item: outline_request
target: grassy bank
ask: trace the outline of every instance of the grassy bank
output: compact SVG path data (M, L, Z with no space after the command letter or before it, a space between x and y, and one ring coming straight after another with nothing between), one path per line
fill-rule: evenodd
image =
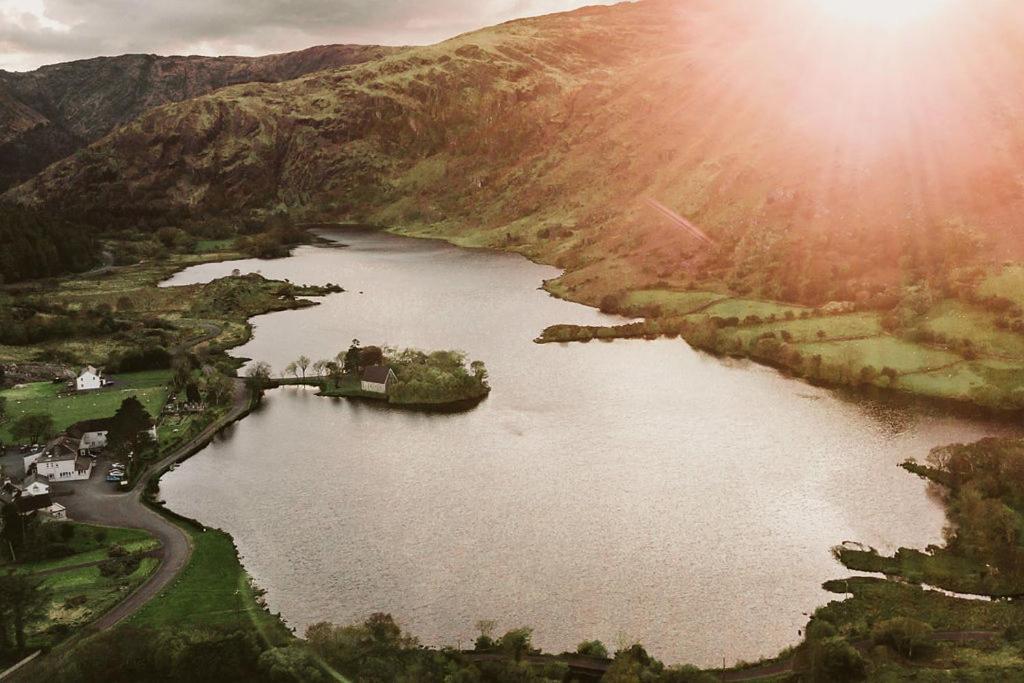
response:
M234 543L229 535L216 529L200 530L183 523L193 545L193 554L188 565L170 586L131 618L128 623L135 627L172 628L213 627L235 630L253 629L269 642L277 644L286 641L292 636L279 618L268 613L262 603L262 593L254 587L249 576L240 564Z
M946 401L965 403L999 411L1024 410L1024 335L1001 328L1004 319L981 306L943 299L906 324L893 322L892 316L879 311L797 307L773 302L728 298L712 292L658 292L632 292L616 310L624 315L644 317L641 321L608 327L557 325L545 329L536 341L543 343L580 342L626 338L680 337L693 346L716 354L743 357L780 368L796 376L832 386L870 387Z

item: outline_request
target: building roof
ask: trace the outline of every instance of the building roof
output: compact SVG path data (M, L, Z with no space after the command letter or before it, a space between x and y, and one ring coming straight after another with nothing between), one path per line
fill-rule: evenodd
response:
M370 366L364 369L362 380L373 383L386 384L389 377L394 374L391 368L386 366Z
M87 433L109 431L110 427L113 422L113 418L99 418L77 422L65 431L71 437L79 439Z
M100 371L96 368L94 366L88 365L82 371L79 375L80 377L86 374L99 375Z
M84 457L78 457L75 462L75 471L82 472L91 471L93 464L92 460L88 458Z
M37 473L33 473L24 479L21 485L24 489L36 483L40 483L49 488L50 483L48 479L42 476Z
M36 496L19 496L13 503L18 513L23 514L50 507L53 503L51 496L49 493Z
M44 453L35 463L41 463L67 461L72 461L78 459L78 453L79 441L62 435L49 443L46 447Z

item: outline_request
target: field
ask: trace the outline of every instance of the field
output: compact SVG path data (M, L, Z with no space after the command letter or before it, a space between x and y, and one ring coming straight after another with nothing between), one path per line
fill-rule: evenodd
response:
M30 645L40 647L53 645L75 629L87 624L108 610L148 577L157 568L158 560L153 558L142 558L138 567L129 575L105 578L96 564L108 558L108 550L117 544L131 553L142 553L159 547L157 541L149 534L140 530L105 527L69 522L47 525L48 530L63 532L58 542L69 547L73 553L64 557L16 564L0 564L0 569L34 575L45 574L44 585L51 595L45 618L30 625L27 634Z
M725 295L710 292L694 291L678 291L659 289L631 291L624 299L623 306L626 311L631 311L656 306L660 309L660 314L666 316L687 315L710 304L725 298Z
M249 576L241 566L231 536L213 528L202 531L186 528L192 539L194 552L188 565L171 585L129 620L134 626L173 627L201 625L245 629L253 628L272 641L282 640L289 635L280 620L266 612L258 602L258 593L250 584Z
M979 288L979 293L985 296L1001 296L1012 300L1020 306L1024 306L1024 266L1018 265L1004 266L999 272L988 277Z
M0 396L7 398L8 421L0 426L0 440L12 440L9 430L10 425L21 415L33 413L44 413L53 416L56 429L62 430L81 420L113 416L123 400L131 396L138 398L153 418L158 416L167 397L167 386L171 372L162 370L126 374L114 376L115 386L90 392L57 395L66 389L63 383L40 382L0 391Z
M735 316L741 318L753 315L765 318L774 315L781 318L788 312L797 315L808 309L800 306L785 304L769 301L750 299L727 298L702 311L707 315L726 318Z

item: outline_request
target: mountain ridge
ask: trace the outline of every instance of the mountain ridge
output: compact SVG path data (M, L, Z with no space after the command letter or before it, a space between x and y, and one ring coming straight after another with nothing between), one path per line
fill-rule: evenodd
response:
M129 54L112 57L98 57L44 66L29 72L0 71L0 189L17 184L54 162L101 138L117 127L136 118L148 109L170 102L185 100L235 84L255 81L278 82L295 78L317 70L349 65L381 57L402 48L353 45L322 45L297 51L256 57L159 56L152 54Z
M515 21L339 70L326 70L278 84L246 84L150 110L89 149L56 165L6 195L18 202L68 204L86 213L166 216L285 211L302 219L371 221L419 235L443 237L465 244L510 248L566 269L563 293L591 303L619 290L654 286L685 287L695 279L721 281L735 292L812 303L872 296L926 273L947 272L978 258L1019 256L1024 229L1015 218L1024 208L1020 163L1024 132L1014 123L1024 108L1024 98L1010 89L994 98L963 65L984 55L990 81L1010 84L1024 78L1023 60L1012 59L1022 32L1005 18L1013 6L995 2L955 23L897 42L838 31L797 0L758 12L741 2L646 0ZM710 234L718 246L700 244L648 206L649 198L665 204Z

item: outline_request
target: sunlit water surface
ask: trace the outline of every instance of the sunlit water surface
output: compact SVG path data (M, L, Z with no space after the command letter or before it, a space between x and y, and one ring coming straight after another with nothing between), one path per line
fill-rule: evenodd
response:
M922 482L896 467L908 456L924 457L932 446L976 439L996 428L955 418L916 415L853 403L750 363L715 359L674 340L552 345L531 342L545 326L556 323L608 324L618 319L549 296L537 287L559 271L507 255L365 232L339 231L326 234L345 248L301 247L288 259L201 265L177 274L167 285L203 282L240 270L303 283L339 283L349 291L324 298L320 306L257 317L254 340L234 353L282 368L302 353L314 359L332 357L352 341L465 351L488 364L493 392L479 407L461 415L426 415L316 397L312 390L289 388L269 392L264 407L161 481L162 495L172 509L232 533L249 572L267 592L268 604L300 632L314 622L351 623L375 611L388 611L428 645L470 645L479 619L497 619L500 629L532 625L536 644L551 652L574 647L582 639L599 638L610 646L639 640L665 661L710 665L768 656L797 641L807 613L835 597L819 588L824 581L849 575L830 555L831 546L851 539L885 550L940 542L944 516Z

